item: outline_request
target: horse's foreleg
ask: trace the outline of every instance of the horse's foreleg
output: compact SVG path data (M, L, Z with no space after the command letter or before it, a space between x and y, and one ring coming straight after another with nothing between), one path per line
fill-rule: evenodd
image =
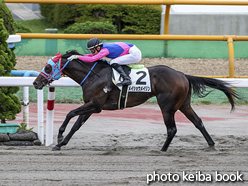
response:
M79 130L79 129L86 121L91 115L92 114L88 114L86 115L80 115L77 120L73 126L70 131L65 138L54 147L53 148L52 150L55 151L60 150L61 147L66 145L77 130Z
M66 118L66 119L62 126L60 127L59 132L58 139L62 140L60 141L59 141L57 145L52 149L55 150L60 150L60 147L66 145L69 141L73 135L81 126L91 115L93 113L98 113L100 112L102 107L96 102L91 101L86 103L82 106L72 111L70 111ZM79 115L79 117L73 126L71 130L65 138L64 140L62 135L69 121L72 117L76 116Z
M63 123L59 129L57 140L59 144L63 139L63 134L69 122L72 118L76 116L75 110L70 111L67 115L66 118Z
M93 102L88 102L83 105L69 112L66 117L63 123L59 129L58 135L57 138L59 144L62 140L63 142L63 134L70 120L74 117L78 115L83 115L91 113L89 114L91 114L95 112L100 112L101 110L101 109L99 110L95 109L94 104ZM101 107L97 105L100 109Z
M177 129L175 123L174 117L174 113L164 112L162 110L165 126L166 124L167 132L167 138L161 150L162 151L167 151L168 148L175 135L177 131Z
M181 112L194 124L197 129L199 129L202 134L206 140L209 146L214 146L215 143L214 142L209 134L205 128L203 124L201 119L199 117L194 111L190 105L189 104L187 105L183 105L180 109Z

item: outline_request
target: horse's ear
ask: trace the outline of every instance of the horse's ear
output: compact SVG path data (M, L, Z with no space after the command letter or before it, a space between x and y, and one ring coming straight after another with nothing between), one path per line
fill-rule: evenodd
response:
M61 55L59 51L53 58L52 57L53 62L58 62L59 60L62 56L62 53Z
M62 56L62 53L61 55L59 51L56 55L56 56L59 60Z

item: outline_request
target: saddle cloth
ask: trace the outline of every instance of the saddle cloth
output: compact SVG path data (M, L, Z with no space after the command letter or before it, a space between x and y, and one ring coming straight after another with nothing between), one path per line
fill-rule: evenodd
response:
M132 84L128 86L128 92L151 92L151 89L150 76L147 68L144 68L140 69L131 69L131 71L129 75L131 78ZM121 78L119 73L116 70L112 69L113 71L113 82L121 91L122 89L122 85L117 85L121 82L122 78Z

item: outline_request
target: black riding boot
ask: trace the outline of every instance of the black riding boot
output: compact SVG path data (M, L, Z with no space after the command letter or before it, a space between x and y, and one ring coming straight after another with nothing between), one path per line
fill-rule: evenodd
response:
M130 85L132 84L131 79L125 72L121 65L117 64L118 63L114 63L110 66L112 66L112 68L114 68L120 75L123 79L123 82L122 80L121 85Z

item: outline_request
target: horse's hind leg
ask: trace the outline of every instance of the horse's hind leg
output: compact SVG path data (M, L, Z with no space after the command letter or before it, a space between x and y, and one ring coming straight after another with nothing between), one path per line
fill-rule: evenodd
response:
M162 112L163 117L165 125L167 129L167 138L161 150L162 151L166 151L168 148L175 135L177 131L177 130L174 117L175 116L175 112L173 108L173 104L168 102L168 100L172 99L170 95L162 94L160 95L158 95L157 98L158 104ZM169 104L166 104L167 103Z
M173 112L164 111L162 110L164 122L166 126L167 130L167 138L161 150L162 151L167 151L168 148L177 131L176 124L175 126L175 121L174 117L175 113Z
M214 146L215 143L214 142L209 134L205 128L202 122L202 121L199 116L195 113L190 104L190 103L185 102L179 110L194 124L197 129L199 129L202 134L206 140L209 146Z

